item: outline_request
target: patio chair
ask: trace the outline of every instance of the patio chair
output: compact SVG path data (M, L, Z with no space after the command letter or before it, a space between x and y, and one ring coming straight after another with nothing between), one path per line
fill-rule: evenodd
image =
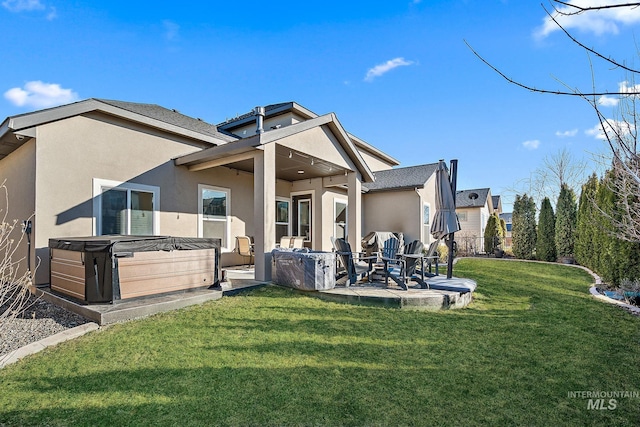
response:
M367 281L370 281L370 275L374 268L374 263L378 256L366 256L359 252L353 252L349 243L344 239L340 238L333 241L337 258L339 262L339 266L336 278L338 280L346 277L345 287L356 283L360 279L367 275Z
M428 272L426 271L423 273L428 276L439 276L439 255L437 249L440 243L440 240L436 240L432 242L427 250L424 254L423 259L424 261L421 268L428 268ZM435 274L431 272L434 265L435 267Z
M304 248L304 241L306 239L302 236L293 236L292 239L291 248L297 249L301 249Z
M390 237L384 241L380 253L381 258L396 259L398 255L400 248L400 240L396 237Z
M408 290L409 283L413 280L417 282L422 287L429 287L424 280L423 255L423 244L419 240L415 240L406 246L403 253L398 255L396 259L390 258L383 258L385 275L385 283L388 287L388 279L390 278L403 289Z
M238 254L244 257L249 257L249 267L253 262L253 256L254 252L250 237L248 236L236 236L236 250Z

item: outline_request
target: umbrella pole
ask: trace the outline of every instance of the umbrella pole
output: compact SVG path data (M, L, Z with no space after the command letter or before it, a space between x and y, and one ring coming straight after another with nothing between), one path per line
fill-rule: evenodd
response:
M447 241L448 250L447 275L447 279L451 279L453 270L454 248L454 233L449 233ZM453 158L450 162L450 183L452 191L454 204L454 210L455 212L455 207L457 180L457 166L458 160Z

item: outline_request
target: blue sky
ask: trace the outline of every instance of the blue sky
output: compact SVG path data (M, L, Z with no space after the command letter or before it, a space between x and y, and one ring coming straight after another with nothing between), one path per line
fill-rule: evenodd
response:
M398 159L405 166L435 162L439 159L459 159L458 189L490 187L493 193L506 195L507 210L512 197L509 190L523 183L544 158L566 148L580 159L605 150L597 136L595 114L583 100L528 92L506 82L474 56L463 40L510 77L529 85L551 89L579 88L615 91L628 76L587 55L547 21L545 12L538 0L352 1L292 2L130 1L1 0L0 16L3 44L0 72L0 116L4 117L90 97L158 104L216 124L256 106L293 100L319 114L335 112L345 129ZM633 37L640 21L640 10L602 12L566 20L562 23L584 43L632 65L637 51ZM603 111L614 116L616 98L604 98ZM594 0L573 0L582 5L594 4Z

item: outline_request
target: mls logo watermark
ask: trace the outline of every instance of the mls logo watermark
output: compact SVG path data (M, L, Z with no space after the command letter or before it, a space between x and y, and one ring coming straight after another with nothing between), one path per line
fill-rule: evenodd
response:
M569 391L567 395L569 398L586 400L586 410L614 410L618 407L620 399L640 398L640 391Z

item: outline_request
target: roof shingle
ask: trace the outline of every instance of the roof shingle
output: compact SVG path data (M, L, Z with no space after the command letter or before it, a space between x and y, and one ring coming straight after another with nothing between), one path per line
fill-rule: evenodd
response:
M371 183L363 183L363 187L370 191L380 191L420 187L423 187L429 178L434 174L437 169L438 163L429 164L385 170L374 172L375 181Z

